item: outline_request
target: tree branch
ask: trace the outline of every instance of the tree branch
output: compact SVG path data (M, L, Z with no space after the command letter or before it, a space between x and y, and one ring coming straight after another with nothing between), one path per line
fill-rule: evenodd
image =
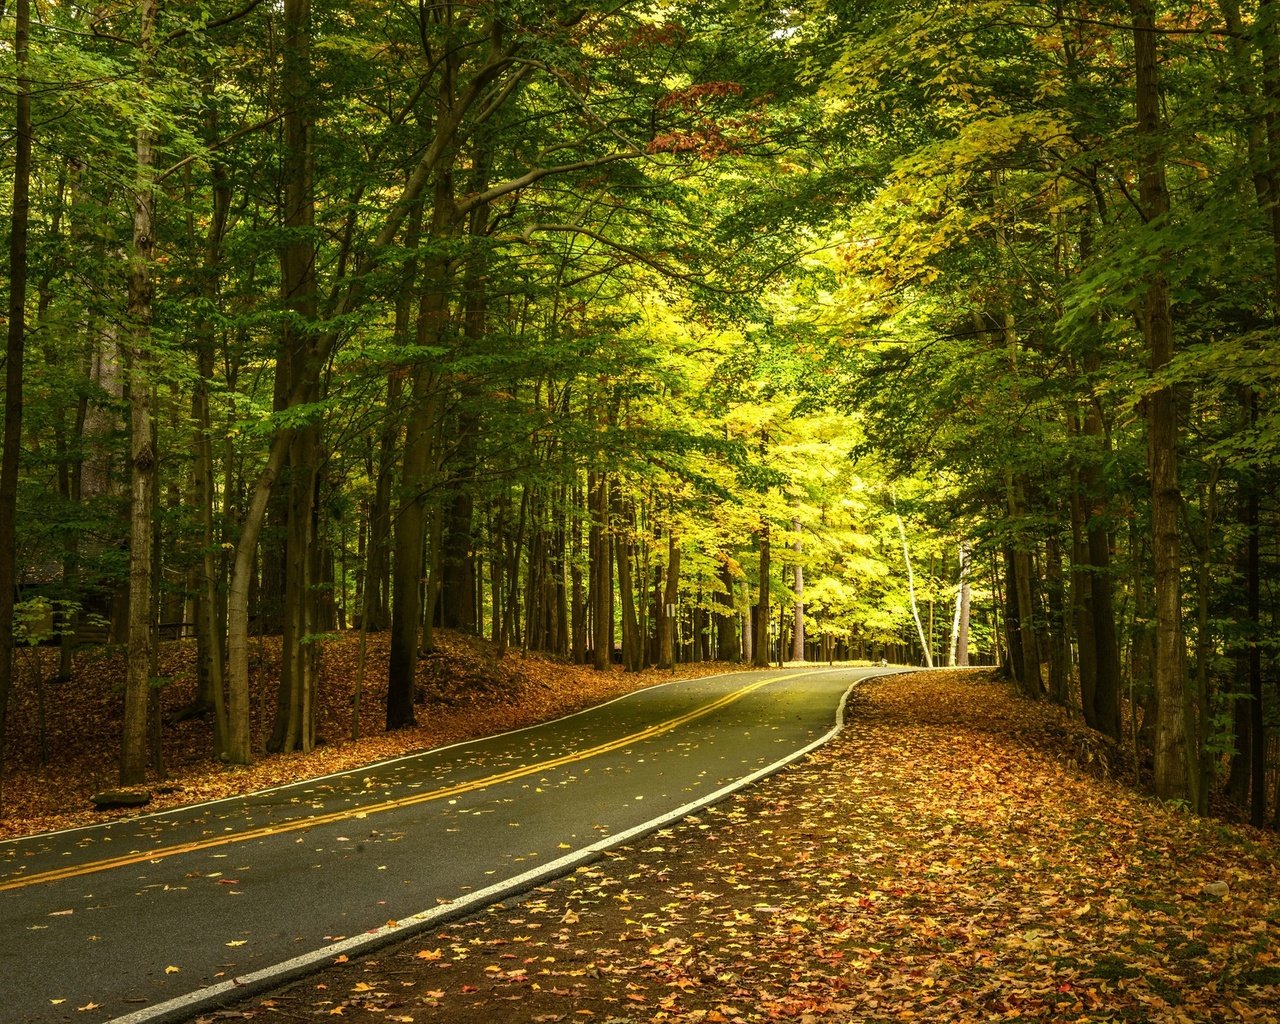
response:
M284 117L284 112L279 112L255 124L246 126L211 144L200 153L190 154L157 175L156 181L162 181L170 175L197 159L203 154L214 152L236 140L244 136L268 127Z

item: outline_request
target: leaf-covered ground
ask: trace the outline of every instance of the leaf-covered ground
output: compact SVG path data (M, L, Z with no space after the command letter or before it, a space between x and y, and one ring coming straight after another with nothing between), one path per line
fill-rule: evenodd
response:
M578 1021L683 1024L933 1021L1280 1021L1280 845L1274 835L1194 818L1137 795L1099 774L1087 735L1053 709L1024 702L983 673L940 672L882 679L857 690L844 733L815 756L720 805L506 906L327 971L204 1020L477 1023Z
M309 754L259 756L249 767L227 767L211 760L211 728L208 718L180 716L194 698L194 641L163 644L158 668L166 684L161 690L165 773L148 781L153 798L146 811L239 794L356 767L406 753L537 723L673 677L671 672L624 673L617 667L607 673L513 651L500 658L487 642L439 630L435 651L418 662L417 728L383 732L388 634L368 635L358 742L350 739L359 650L358 633L348 633L322 643L319 658L318 733L324 744ZM78 652L71 681L56 683L56 652L49 648L20 651L3 770L0 776L0 839L83 824L129 813L93 811L89 796L115 785L119 753L124 656L120 647L96 646ZM252 723L254 750L264 751L272 723L275 680L279 679L279 637L253 642L252 676L258 713ZM733 666L705 663L680 666L675 675L688 677L723 671Z

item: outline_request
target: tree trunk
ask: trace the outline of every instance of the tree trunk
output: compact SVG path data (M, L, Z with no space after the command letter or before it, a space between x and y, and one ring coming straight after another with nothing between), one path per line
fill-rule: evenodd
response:
M904 524L901 518L897 513L895 508L894 516L900 538L907 575L911 612L922 647L923 655L928 668L934 668L930 645L921 621L916 596L914 577Z
M1012 550L1010 607L1016 609L1019 648L1017 662L1022 674L1016 676L1021 693L1033 699L1039 699L1043 691L1040 660L1034 623L1034 603L1032 589L1032 560L1029 552L1023 548L1024 540L1018 537ZM1011 470L1006 470L1005 479L1006 493L1010 519L1017 523L1024 515L1021 486Z
M1172 385L1159 385L1147 399L1148 444L1152 494L1152 534L1155 569L1156 626L1155 683L1157 710L1155 749L1155 790L1158 797L1198 805L1198 755L1191 748L1188 696L1184 670L1180 577L1181 567L1179 525L1180 496L1177 459L1178 425L1177 397ZM1145 220L1159 233L1167 230L1169 198L1165 177L1156 30L1152 0L1130 0L1133 28L1136 92L1139 195ZM1167 279L1162 262L1149 273L1140 315L1152 374L1159 374L1173 359L1174 343Z
M1255 738L1251 744L1249 762L1250 794L1250 823L1258 827L1265 826L1268 796L1267 792L1265 711L1261 658L1264 639L1260 615L1260 594L1261 570L1259 525L1260 511L1259 488L1254 474L1250 473L1245 485L1243 524L1247 531L1243 562L1246 597L1246 621L1247 637L1244 660L1247 665L1248 693L1248 734ZM1257 394L1250 388L1246 399L1248 416L1252 423L1256 423L1257 407Z
M597 671L606 671L611 664L614 632L612 610L612 547L608 530L609 480L605 473L592 473L589 480L590 506L590 593L592 628L592 666Z
M681 551L673 525L668 532L668 556L663 597L663 607L660 622L660 654L658 667L664 669L674 669L676 662L679 586Z
M386 717L386 729L396 729L416 724L413 705L423 612L422 596L426 550L427 504L438 417L438 383L435 368L420 364L413 368L410 404L395 525L392 594L392 615ZM427 273L419 312L418 345L432 346L447 314L446 267L442 260L434 260Z
M971 590L969 578L970 560L969 542L963 539L958 546L958 582L949 649L948 665L954 667L967 667L969 663L969 639Z
M585 664L587 647L587 620L586 593L581 567L583 551L582 516L577 512L582 506L583 497L580 486L575 483L573 504L574 508L570 529L571 557L570 561L571 589L570 601L571 621L571 659L574 664Z
M219 596L224 564L220 551L221 532L215 528L214 504L215 500L213 436L210 396L214 378L215 327L210 319L196 326L197 379L192 394L193 468L193 502L196 507L201 534L201 555L197 571L194 603L196 624L198 679L198 702L213 711L213 750L215 757L225 754L227 723L224 689L225 681L225 622L220 614ZM214 154L211 164L212 205L210 223L207 231L201 289L202 298L213 307L219 299L223 239L230 209L231 189L224 163ZM218 138L217 108L210 98L205 137L210 144ZM206 84L206 94L213 93L213 81Z
M739 616L736 610L736 583L733 571L733 564L727 554L722 554L720 561L720 582L723 589L721 600L724 610L716 614L716 660L731 663L740 661L742 657L741 645L738 633Z
M285 428L273 438L267 461L250 494L235 552L228 588L227 609L228 639L227 645L228 723L226 760L235 764L248 764L251 759L249 664L249 601L257 544L265 520L269 499L291 443L293 432Z
M3 452L0 456L0 766L3 760L14 667L14 625L17 576L16 549L17 493L22 434L27 275L27 246L32 149L31 97L28 70L30 11L29 0L16 0L14 47L16 71L15 142L9 258L9 292L3 442Z
M441 562L443 583L441 625L473 634L477 631L476 603L477 567L474 531L474 491L477 466L476 444L481 422L470 406L478 398L475 383L465 380L459 384L459 411L455 436L454 489L449 503ZM462 285L463 335L467 356L476 357L487 331L488 311L488 250L486 242L489 221L487 204L479 204L470 211L466 232L470 243ZM469 195L483 193L488 187L493 147L481 142L472 154L472 168L467 187ZM548 637L548 647L555 639Z
M147 764L147 725L152 665L152 582L153 478L157 466L152 437L151 318L154 285L151 276L154 241L153 151L150 128L141 126L135 132L135 172L132 247L129 263L127 318L130 341L130 403L131 443L128 653L126 670L124 716L119 779L123 786L143 782ZM156 0L143 0L140 11L139 48L144 80L153 50L157 13Z
M753 626L754 634L752 648L751 664L758 668L766 668L770 666L769 634L770 612L770 523L765 519L761 524L758 534L759 548L759 589Z
M312 172L310 53L310 0L283 0L284 36L281 96L284 107L285 143L282 164L285 241L280 253L281 299L288 313L282 325L277 393L289 396L301 393L304 403L319 399L319 385L309 361L310 336L316 328L317 310ZM288 455L287 491L284 497L283 591L280 610L282 641L282 667L275 720L269 750L310 752L315 742L310 717L315 681L315 649L311 638L316 618L314 560L319 424L311 422L297 428Z
M640 629L633 578L633 561L635 554L633 517L627 517L623 509L619 507L619 528L614 539L614 549L617 566L618 588L621 604L622 640L622 654L624 670L628 672L642 671L645 662L643 639Z
M795 595L794 610L794 620L792 640L792 661L805 662L804 577L802 560L803 552L803 539L801 523L797 520L793 520L792 529L796 536L794 547L796 558L793 575L794 581L793 587Z
M1086 515L1082 491L1083 487L1081 473L1078 468L1073 468L1070 500L1072 539L1070 584L1072 609L1078 652L1078 670L1082 713L1087 725L1098 728L1095 698L1097 683L1098 662L1094 634L1092 579L1085 537ZM1075 423L1075 412L1069 418L1070 423Z
M1098 466L1097 457L1088 458L1080 474L1086 506L1086 528L1092 643L1094 654L1093 718L1095 727L1118 741L1121 737L1120 704L1121 676L1119 644L1117 634L1111 561L1111 538L1107 523L1105 486ZM1085 436L1100 448L1099 457L1108 446L1100 406L1095 398L1087 406L1083 427ZM1098 366L1098 358L1092 355L1086 362L1086 370L1091 372Z
M1045 562L1046 601L1048 606L1049 636L1049 697L1052 702L1064 707L1068 706L1070 695L1070 661L1071 657L1070 630L1071 618L1066 585L1062 569L1062 554L1060 542L1056 532L1051 532L1046 541Z

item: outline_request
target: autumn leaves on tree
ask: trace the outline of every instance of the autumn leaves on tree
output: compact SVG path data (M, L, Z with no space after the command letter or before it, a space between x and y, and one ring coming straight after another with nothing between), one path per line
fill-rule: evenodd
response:
M216 757L241 764L256 756L250 723L269 716L271 751L315 746L317 658L334 630L390 631L385 725L416 720L420 659L442 627L608 669L708 660L1000 661L1026 697L1064 702L1133 755L1160 795L1204 810L1221 787L1260 824L1273 814L1280 774L1267 760L1276 687L1274 621L1275 328L1280 289L1279 63L1274 4L1227 2L1193 12L1141 1L1090 8L824 3L768 15L714 2L547 10L442 3L410 11L299 0L212 9L181 3L32 11L20 0L5 9L1 65L15 102L4 186L9 258L4 450L0 479L0 740L8 707L28 691L10 644L60 643L64 675L77 645L104 639L129 645L120 778L141 781L157 741L155 643L182 634L199 648L192 712L211 716ZM285 651L274 708L254 707L249 688L253 636L281 634Z

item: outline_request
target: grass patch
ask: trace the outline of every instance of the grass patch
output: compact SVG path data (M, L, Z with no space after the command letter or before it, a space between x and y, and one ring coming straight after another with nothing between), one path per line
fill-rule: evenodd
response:
M1091 969L1092 975L1102 980L1113 981L1138 977L1143 974L1142 970L1131 965L1119 957L1112 955L1107 955L1096 961Z

